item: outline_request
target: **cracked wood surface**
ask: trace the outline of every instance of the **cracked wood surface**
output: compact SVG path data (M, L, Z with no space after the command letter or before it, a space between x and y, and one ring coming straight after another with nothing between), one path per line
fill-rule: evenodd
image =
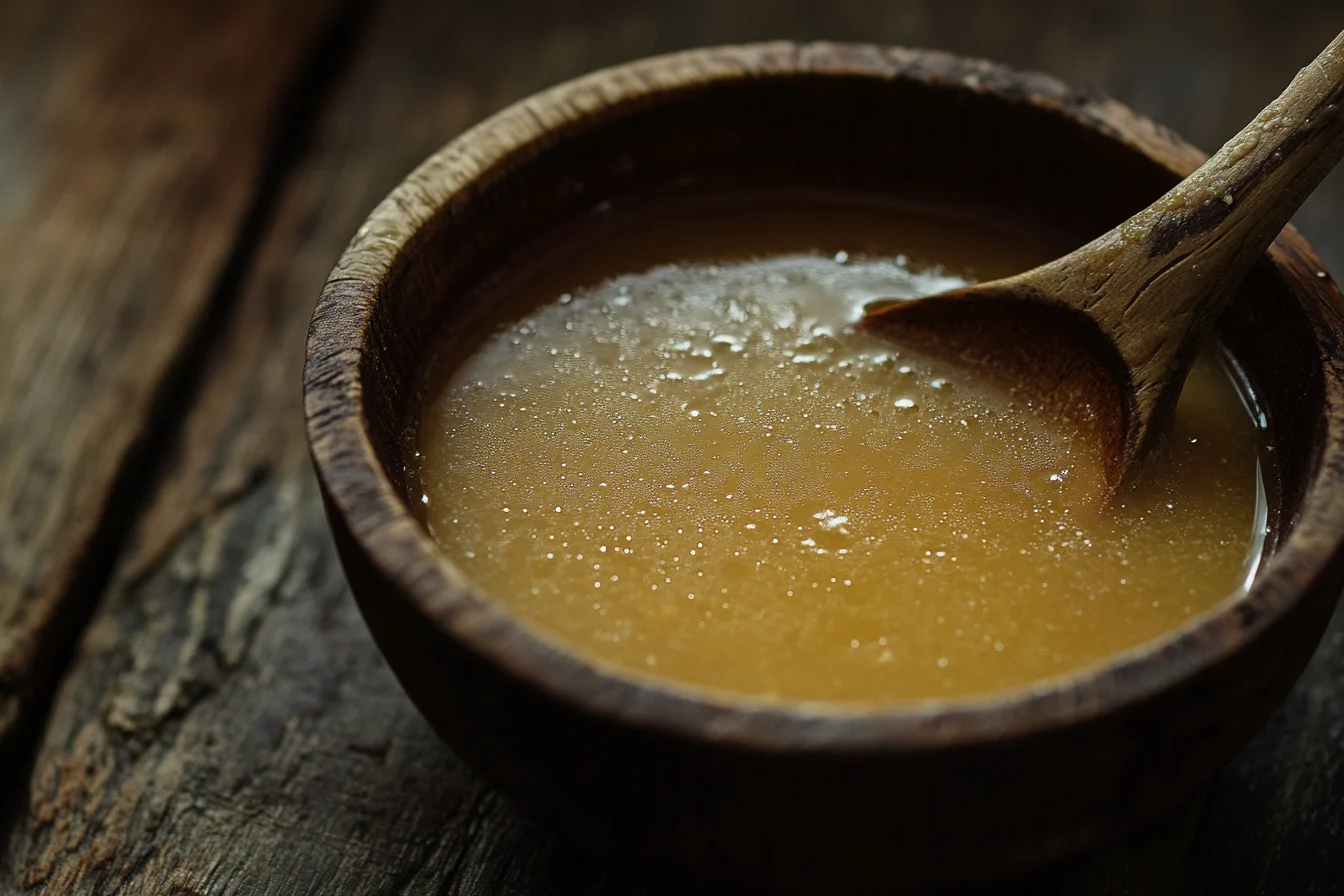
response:
M1047 69L1071 80L1100 85L1214 146L1268 98L1337 26L1333 0L1302 3L1291 24L1254 3L1191 2L1180 14L1153 0L1104 15L1065 2L1004 5L996 2L879 4L584 2L566 8L394 0L376 8L302 162L282 186L250 271L200 362L201 387L63 682L27 771L0 816L0 893L270 893L641 894L690 890L590 859L522 819L459 764L409 705L374 647L343 584L309 471L298 404L302 343L316 293L340 250L373 204L423 157L471 123L514 98L599 65L682 46L772 36L829 37L939 46ZM1335 893L1344 870L1344 618L1340 612L1297 689L1253 744L1186 808L1133 840L1013 889L1058 894ZM1336 176L1300 219L1326 261L1344 265L1344 179ZM185 290L188 279L208 292L225 250L153 273L162 289ZM24 39L0 27L0 123L12 99L4 88ZM198 239L230 244L237 218L199 225ZM126 299L140 323L166 313L161 303ZM10 397L0 430L19 434ZM0 128L0 174L12 139ZM141 418L127 411L120 425L134 432ZM46 259L48 278L62 273L61 260ZM1196 21L1211 23L1197 40L1189 36ZM0 180L0 229L8 187Z
M262 0L242 0L222 6L98 0L7 0L0 8L0 385L0 758L48 685L97 590L97 569L115 541L119 508L110 506L117 479L130 465L170 381L173 362L190 344L228 259L270 151L273 116L302 54L325 23L330 1L284 7ZM287 38L272 47L257 38L274 32Z

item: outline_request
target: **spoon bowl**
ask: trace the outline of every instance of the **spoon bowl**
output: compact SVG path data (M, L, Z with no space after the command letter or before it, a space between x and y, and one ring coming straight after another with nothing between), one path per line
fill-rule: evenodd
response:
M1059 420L1063 426L1084 432L1099 445L1105 476L1102 499L1115 491L1124 475L1136 414L1132 378L1113 340L1085 313L1062 303L1024 297L1024 291L992 282L918 299L882 301L868 305L862 324L902 347L975 370L976 375L993 382L1027 407Z

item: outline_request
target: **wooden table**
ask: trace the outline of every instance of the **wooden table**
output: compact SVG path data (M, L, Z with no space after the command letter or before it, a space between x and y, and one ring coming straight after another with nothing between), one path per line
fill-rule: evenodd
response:
M1107 91L1212 149L1262 106L1344 23L1337 0L1151 0L1080 4L1070 0L745 3L738 0L511 2L188 0L1 0L0 5L0 891L68 893L406 893L503 894L687 892L648 871L595 862L519 817L439 743L407 701L367 635L333 554L307 460L298 401L301 348L315 295L341 248L374 203L420 159L482 116L536 89L603 64L690 45L786 36L939 46L1034 67ZM1344 612L1339 613L1298 687L1251 746L1180 812L1131 841L1021 884L1020 892L1049 894L1344 893ZM1344 172L1337 172L1297 219L1329 265L1344 268Z

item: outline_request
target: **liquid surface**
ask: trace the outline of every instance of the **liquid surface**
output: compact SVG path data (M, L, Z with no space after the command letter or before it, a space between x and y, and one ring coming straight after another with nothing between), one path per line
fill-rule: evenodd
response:
M939 292L968 282L942 269L916 271L906 258L863 256L827 250L730 261L658 265L560 293L555 276L535 277L519 291L524 302L548 301L486 340L428 405L420 436L426 522L449 555L478 585L527 619L600 661L685 684L765 698L875 702L979 694L1028 684L1092 664L1178 626L1243 586L1259 550L1257 434L1237 389L1214 352L1201 356L1182 397L1172 438L1136 485L1107 510L1097 506L1101 458L1088 440L1012 405L1011 400L854 328L866 301Z

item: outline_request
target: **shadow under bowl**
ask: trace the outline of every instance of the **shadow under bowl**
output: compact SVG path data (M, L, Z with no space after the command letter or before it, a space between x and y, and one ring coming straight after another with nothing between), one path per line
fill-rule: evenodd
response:
M1341 588L1344 523L1344 300L1304 240L1286 229L1223 319L1220 337L1245 369L1266 415L1278 469L1266 558L1251 587L1169 636L1083 672L1025 690L966 701L863 708L735 700L624 676L563 648L475 589L441 552L416 514L414 448L426 367L489 311L475 286L536 237L587 216L596 205L713 186L820 189L970 205L1090 238L1142 208L1200 163L1203 156L1171 133L1105 98L1074 91L1049 78L935 52L848 45L776 43L691 51L599 72L522 101L470 131L427 160L373 212L337 265L317 305L308 342L305 403L311 449L339 552L355 595L378 643L416 705L460 755L511 798L593 850L706 879L783 892L867 891L889 886L949 888L1001 879L1076 853L1148 822L1203 781L1243 746L1287 693L1317 644Z

